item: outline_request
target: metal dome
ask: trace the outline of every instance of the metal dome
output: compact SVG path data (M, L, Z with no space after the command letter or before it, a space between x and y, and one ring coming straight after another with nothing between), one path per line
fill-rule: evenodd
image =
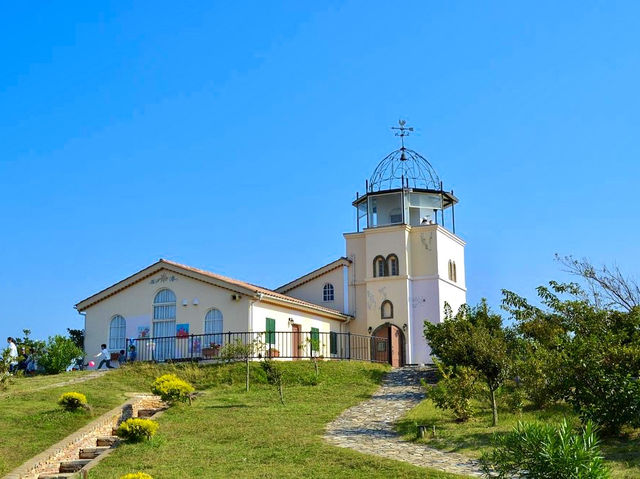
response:
M371 177L369 183L369 191L374 192L395 189L405 187L435 190L440 190L441 184L439 177L428 160L416 152L403 146L403 147L389 154L378 164Z

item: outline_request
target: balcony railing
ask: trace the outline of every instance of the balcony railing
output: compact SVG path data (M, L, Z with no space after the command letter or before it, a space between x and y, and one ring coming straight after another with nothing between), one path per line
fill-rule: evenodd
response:
M249 357L251 359L273 358L292 359L310 359L310 358L380 362L388 362L388 339L348 333L330 332L261 331L263 332L232 332L192 335L130 339L128 344L135 346L137 361L164 361L219 360Z

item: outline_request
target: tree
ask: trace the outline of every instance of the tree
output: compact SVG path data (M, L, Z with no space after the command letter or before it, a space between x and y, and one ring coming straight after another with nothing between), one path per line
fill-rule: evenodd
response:
M585 294L578 285L553 282L537 288L539 298L544 308L532 306L524 299L510 292L504 292L504 308L510 312L517 323L516 329L523 340L539 357L548 359L542 370L542 376L537 379L531 373L533 356L524 356L524 362L529 366L529 370L523 369L523 382L532 381L534 388L537 380L540 394L547 393L555 399L562 398L570 402L585 424L589 419L597 424L604 433L617 433L625 425L640 427L640 383L637 379L640 374L640 306L628 310L604 309Z
M565 267L565 271L581 278L585 281L589 289L592 303L598 308L615 308L629 311L640 306L640 286L636 280L622 273L618 266L606 266L596 267L586 258L579 260L570 255L562 257L556 254L556 259Z
M424 335L434 354L446 365L455 368L461 366L470 368L478 372L488 387L492 410L492 426L498 425L498 413L496 399L496 391L503 383L509 373L511 367L510 352L512 345L511 336L507 330L502 327L502 319L499 314L492 313L484 299L475 307L471 308L465 305L454 316L448 304L445 308L445 322L436 324L425 321Z
M67 332L68 332L70 338L78 348L83 349L84 349L84 343L85 331L82 329L73 329L67 328Z
M242 360L245 362L246 370L246 391L249 392L250 386L250 360L254 357L256 352L261 350L264 348L264 344L258 337L247 343L243 343L241 339L237 338L235 341L227 344L220 350L220 357L224 360L230 362L234 360Z
M39 362L44 368L47 373L54 374L64 372L74 359L83 355L83 351L76 346L70 338L59 335L55 335L48 340L45 351L41 357Z

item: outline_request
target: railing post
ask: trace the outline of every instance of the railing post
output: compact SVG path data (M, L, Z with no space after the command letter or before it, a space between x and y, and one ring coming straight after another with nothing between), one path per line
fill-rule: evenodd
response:
M351 334L349 331L347 334L347 360L351 360Z

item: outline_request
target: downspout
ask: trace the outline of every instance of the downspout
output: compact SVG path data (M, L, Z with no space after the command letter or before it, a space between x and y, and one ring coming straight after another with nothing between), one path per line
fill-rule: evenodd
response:
M84 321L83 330L84 339L83 341L84 349L85 355L86 353L86 345L85 343L84 345L84 340L86 340L86 312L84 312L78 311L74 306L74 309L76 309L79 315L83 316L83 323Z

